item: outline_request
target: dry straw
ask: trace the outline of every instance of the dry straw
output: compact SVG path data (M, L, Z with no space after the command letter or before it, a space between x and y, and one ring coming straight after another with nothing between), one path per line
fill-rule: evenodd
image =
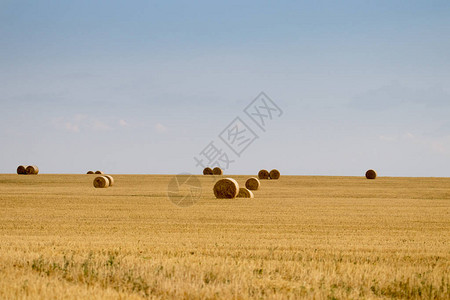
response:
M22 175L26 175L26 167L21 165L19 166L18 166L17 170L17 174Z
M260 170L258 174L258 178L261 179L270 179L270 175L268 171L263 169L264 170Z
M238 195L239 191L239 185L236 180L235 180L231 178L225 178L216 182L213 189L216 198L227 198L229 199L234 198Z
M365 175L367 179L376 179L377 175L376 171L375 171L371 169L367 171Z
M204 175L213 175L213 170L211 168L207 167L205 169L204 167L203 174Z
M215 167L212 171L213 173L213 175L223 175L223 170L220 168L219 167Z
M94 174L94 172L92 171L88 171L87 174Z
M39 168L36 166L27 166L26 170L26 174L29 175L37 175L39 172Z
M110 186L110 182L108 178L104 176L99 176L94 179L93 184L95 188L108 188Z
M237 196L239 198L254 198L254 194L249 189L245 188L241 188L240 187L239 192Z
M252 177L248 179L247 180L245 184L246 188L250 190L258 190L260 186L260 181L256 177Z
M95 174L101 174L101 175L105 173L101 171L96 171Z
M109 186L113 186L114 184L114 178L110 175L106 175L103 177L107 177L109 180Z
M270 179L274 179L276 180L280 178L280 172L278 170L274 169L272 170L271 170L269 174L270 178Z

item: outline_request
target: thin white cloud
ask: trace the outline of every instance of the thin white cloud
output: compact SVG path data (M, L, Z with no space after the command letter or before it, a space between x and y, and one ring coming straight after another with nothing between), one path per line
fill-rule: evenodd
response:
M450 136L438 137L421 135L417 135L407 132L402 136L408 141L418 145L421 145L427 149L433 154L438 154L443 155L450 156Z
M103 121L96 119L90 117L86 115L77 114L72 117L60 117L53 120L52 122L55 128L66 131L72 133L78 133L84 131L104 131L114 129Z
M156 125L155 123L155 129L158 133L162 133L167 132L167 127L166 127L162 124L161 123L157 123Z
M122 127L124 127L129 126L128 122L122 119L118 121L119 125Z
M415 135L409 132L408 132L404 134L404 137L408 139L414 140L415 139Z
M73 118L74 121L79 122L83 121L87 119L88 119L88 115L80 114L75 114Z
M450 156L450 135L444 136L432 136L416 133L406 132L399 135L379 135L379 140L385 142L392 143L396 143L397 146L402 144L417 147L421 147L433 155L441 155Z
M435 141L431 143L431 147L434 152L441 154L450 154L449 148L445 146L443 142L439 141Z
M103 122L98 120L94 120L91 124L90 127L95 130L98 131L105 131L113 129L110 126Z
M70 132L73 132L78 133L80 130L79 126L74 124L70 122L66 122L64 125L65 129Z
M417 105L420 107L448 109L450 102L450 94L445 89L440 86L433 86L426 88L414 88L408 87L397 82L392 82L389 84L366 92L358 95L351 101L350 105L356 108L365 110L376 111L398 108L410 107L412 105Z
M396 137L381 135L380 134L379 138L381 141L385 141L390 142L397 140L397 138Z

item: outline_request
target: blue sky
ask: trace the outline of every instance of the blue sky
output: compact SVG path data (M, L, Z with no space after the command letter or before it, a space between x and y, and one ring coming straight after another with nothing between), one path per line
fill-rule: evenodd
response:
M450 150L450 1L256 1L217 3L209 1L0 1L0 173L12 173L19 164L37 164L43 173L76 173L98 168L110 173L163 173L200 172L193 159L237 116L244 118L243 109L263 90L285 113L269 123L266 132L255 129L259 137L225 172L233 174L253 174L262 168L279 168L283 174L319 175L362 175L369 167L386 176L449 176Z

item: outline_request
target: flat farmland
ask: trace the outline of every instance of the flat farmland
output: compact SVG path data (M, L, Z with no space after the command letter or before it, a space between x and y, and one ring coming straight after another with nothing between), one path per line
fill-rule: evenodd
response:
M105 189L95 189L92 185L93 175L49 175L25 176L2 174L0 178L0 298L5 299L160 299L288 299L303 298L330 299L363 298L411 298L450 299L450 178L403 178L381 177L375 180L367 180L363 177L283 176L278 180L264 180L254 199L215 199L212 191L214 176L198 176L202 189L201 197L195 205L183 208L173 204L167 197L168 185L173 175L114 175L115 186ZM233 176L242 186L249 176Z

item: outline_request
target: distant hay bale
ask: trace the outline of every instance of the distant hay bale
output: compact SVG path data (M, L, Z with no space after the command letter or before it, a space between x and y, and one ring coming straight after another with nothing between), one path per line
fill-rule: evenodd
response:
M247 180L245 184L246 188L250 190L258 190L260 186L260 181L256 177L252 177L248 179Z
M261 179L270 179L270 175L268 171L263 169L264 170L260 170L258 174L258 178Z
M229 199L234 198L238 195L239 191L239 185L236 180L235 180L231 178L225 178L216 182L213 189L216 198L222 199L226 198Z
M106 175L103 177L107 177L109 180L109 186L113 186L114 184L114 178L110 175Z
M110 186L110 182L108 178L104 176L99 176L94 179L93 184L95 188L108 188Z
M26 174L29 175L37 175L39 172L39 168L36 166L27 166L26 170Z
M377 175L376 171L375 171L371 169L367 171L365 175L367 179L376 179Z
M26 175L26 167L21 165L19 166L18 166L17 170L17 174L22 175Z
M280 178L280 172L278 170L274 169L272 170L271 170L269 174L270 178L270 179L274 179L276 180Z
M223 175L223 170L220 168L219 167L215 167L212 171L213 173L213 175Z
M205 169L204 167L203 174L204 175L213 175L213 170L211 168L207 167Z
M254 198L254 194L249 189L245 188L241 188L240 187L239 192L237 196L239 198Z
M101 171L96 170L98 171L95 172L95 174L99 174L103 175L105 173Z
M94 172L92 171L88 171L87 174L94 174Z

